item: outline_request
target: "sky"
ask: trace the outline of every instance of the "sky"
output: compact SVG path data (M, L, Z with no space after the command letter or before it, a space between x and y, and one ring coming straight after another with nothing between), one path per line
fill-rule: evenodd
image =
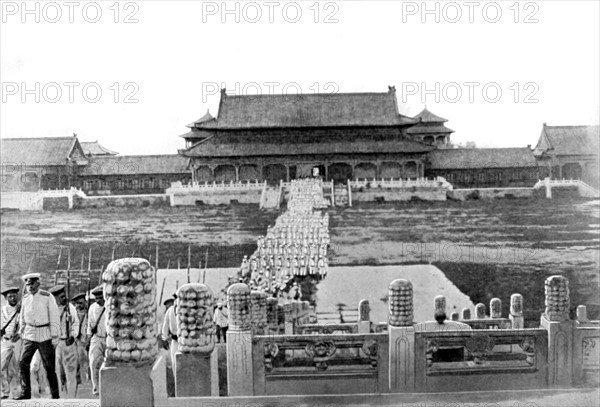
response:
M477 2L345 1L247 2L223 1L109 1L39 2L1 1L0 47L2 95L0 126L1 137L51 137L77 135L81 141L96 141L121 154L170 154L185 146L180 136L188 130L185 126L207 113L217 115L221 86L231 94L262 94L386 92L391 84L396 87L400 113L413 117L426 106L430 111L449 120L446 125L455 131L452 142L474 141L479 147L535 146L543 125L582 125L599 123L600 78L600 1Z

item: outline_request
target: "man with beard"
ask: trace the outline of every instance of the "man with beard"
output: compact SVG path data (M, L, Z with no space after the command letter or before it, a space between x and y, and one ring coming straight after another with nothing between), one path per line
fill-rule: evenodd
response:
M75 306L67 301L65 285L59 285L52 287L49 291L55 298L58 305L60 319L60 340L56 348L56 372L64 371L65 374L66 384L62 375L58 375L62 390L66 388L67 398L72 399L76 397L77 383L76 377L78 361L77 352L77 348L75 344L75 339L79 332L79 320Z
M99 387L100 383L99 376L99 371L104 361L104 357L106 348L106 325L105 300L103 296L103 287L100 286L91 291L94 297L96 302L90 306L88 317L88 322L86 332L90 339L89 350L89 361L91 369L91 376L94 395L99 395Z
M53 399L59 399L59 390L58 381L55 371L55 345L60 339L60 314L54 297L46 291L40 290L40 273L32 273L22 276L26 286L26 293L23 298L19 321L19 333L22 339L22 345L21 360L19 365L21 382L21 395L14 399L19 400L31 399L31 375L30 370L31 360L38 349L46 372Z
M78 334L76 337L76 344L78 360L77 379L77 384L87 383L90 379L89 367L88 352L86 348L88 344L88 338L86 330L87 328L87 314L86 316L87 304L85 292L72 297L72 301L76 308L78 317L80 321Z
M7 304L1 309L1 343L0 360L2 383L2 399L9 398L12 387L15 397L18 390L18 383L19 379L18 368L18 360L20 355L21 343L18 331L18 317L20 310L20 305L18 304L19 292L19 287L9 287L0 292L6 298ZM15 386L12 386L14 378Z

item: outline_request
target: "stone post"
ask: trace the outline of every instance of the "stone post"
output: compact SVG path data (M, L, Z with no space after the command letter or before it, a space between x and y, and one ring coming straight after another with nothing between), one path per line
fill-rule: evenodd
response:
M364 299L359 302L358 308L359 310L358 333L370 333L371 328L370 315L370 305L368 300Z
M252 340L251 307L251 292L249 287L242 283L237 283L230 286L227 292L227 301L229 313L228 322L229 328L227 332L227 372L228 396L252 396L254 392L253 385Z
M471 318L471 310L468 308L463 308L461 314L461 319L464 320L470 320Z
M293 303L291 302L287 302L283 304L284 314L284 334L287 335L293 335L294 333L294 312Z
M573 321L570 320L570 299L568 281L565 277L558 275L547 277L545 284L545 311L541 317L540 326L548 330L548 381L550 386L571 386L573 374Z
M492 298L490 301L490 318L502 318L502 304L500 299L498 298Z
M252 335L267 335L267 302L266 293L259 291L251 291L251 308L252 324Z
M477 303L479 304L476 304L475 309L476 319L484 319L486 318L485 309L485 305L481 303Z
M441 295L439 295L434 298L434 313L440 311L445 313L446 311L446 300L445 296Z
M415 342L413 322L413 289L412 285L409 281L402 279L398 279L391 282L389 286L389 299L388 303L389 307L388 327L389 343L389 369L390 391L395 392L409 392L414 391L415 381Z
M126 258L112 261L102 276L104 284L105 307L107 311L107 338L106 359L100 370L100 406L105 407L132 405L154 405L153 381L151 373L158 354L155 326L156 318L156 289L155 270L146 259L138 258Z
M524 329L523 302L523 298L521 294L516 293L511 295L510 301L510 305L509 318L511 321L512 329Z
M185 284L177 290L176 310L177 320L178 350L175 356L175 391L176 397L203 397L219 395L218 382L218 353L214 351L215 345L213 315L214 299L212 290L204 284Z
M272 297L266 298L266 309L267 325L268 333L273 335L273 334L277 335L279 333L278 320L278 300Z
M550 177L546 177L545 180L545 185L546 197L547 199L551 199L552 197L552 193L550 181Z
M584 305L579 305L577 308L577 321L584 323L589 322L588 318L587 317L587 307Z

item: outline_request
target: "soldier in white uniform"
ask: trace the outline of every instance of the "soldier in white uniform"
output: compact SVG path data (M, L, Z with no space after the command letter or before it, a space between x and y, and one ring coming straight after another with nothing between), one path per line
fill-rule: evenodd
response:
M80 322L78 335L76 337L77 357L78 355L77 383L80 384L86 383L91 380L89 368L88 349L89 339L86 332L87 326L87 317L86 312L87 308L86 293L82 293L75 296L71 299L76 308Z
M177 328L176 303L168 308L165 314L163 323L162 332L163 340L170 341L170 348L171 364L174 375L176 371L175 366L175 355L178 349L177 334ZM172 296L176 299L176 294Z
M76 397L77 383L77 367L78 363L77 348L75 343L75 339L79 332L79 320L76 308L73 304L67 302L65 286L60 285L52 287L49 291L54 296L58 305L60 320L60 340L56 348L56 373L62 369L65 372L66 384L63 380L62 374L57 375L62 389L66 388L67 394L67 398L72 399Z
M101 286L92 290L92 294L95 298L96 302L90 306L88 317L88 322L86 330L87 335L90 339L89 352L89 357L94 395L99 395L99 371L104 361L104 357L106 348L106 339L107 335L106 328L106 314L104 305L105 301L103 295L103 287Z
M19 287L9 287L0 292L8 302L1 310L1 346L0 359L1 373L2 399L9 398L12 389L15 397L18 393L19 387L19 372L18 363L21 347L20 337L18 333L18 317L20 310L20 304L18 304L19 294Z
M20 364L21 395L14 399L18 400L31 399L31 388L30 365L34 354L38 349L46 371L51 392L52 398L59 399L59 389L57 377L55 371L55 345L60 339L60 318L57 304L53 296L46 291L40 290L40 273L30 273L22 277L25 282L27 292L23 297L21 310L19 318L19 332L22 339L22 348Z

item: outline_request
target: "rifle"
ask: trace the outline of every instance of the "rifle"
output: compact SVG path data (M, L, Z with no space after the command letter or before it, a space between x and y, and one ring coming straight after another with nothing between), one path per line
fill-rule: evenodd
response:
M87 295L86 308L86 312L85 317L89 319L89 311L90 303L91 297L90 299L91 293L90 294L91 288L91 248L89 249L88 264L88 274ZM85 327L85 328L87 332L87 327ZM80 321L80 325L81 323L83 321Z
M204 285L205 281L206 273L208 262L208 246L206 250L205 261L205 266L203 276L203 280L202 282Z
M164 291L166 280L166 275L165 278L163 280L162 286L159 299L159 305L162 305L162 301L164 293Z
M61 245L59 252L59 254L56 268L55 275L55 285L59 284L58 283L57 281L58 279L58 270L60 266L60 263L62 251L62 247Z
M67 338L71 337L70 324L71 313L70 310L70 269L71 261L70 248L68 251L68 263L67 267L66 286L66 301L67 299L66 308L66 328Z
M158 270L159 266L159 248L157 244L156 248L155 259L155 269Z
M188 245L188 257L187 274L187 282L189 285L190 281L190 269L191 263L190 265L191 259L191 246Z

